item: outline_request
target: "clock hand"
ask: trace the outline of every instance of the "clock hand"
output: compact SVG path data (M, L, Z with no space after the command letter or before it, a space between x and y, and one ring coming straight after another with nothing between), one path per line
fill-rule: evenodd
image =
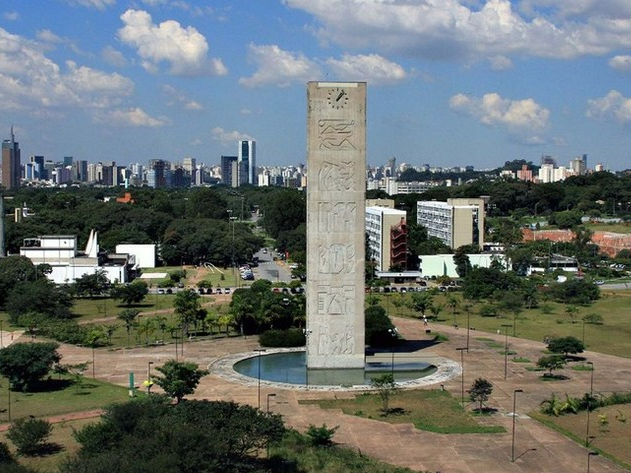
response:
M340 100L345 94L345 92L343 91L337 96L336 101L336 102Z

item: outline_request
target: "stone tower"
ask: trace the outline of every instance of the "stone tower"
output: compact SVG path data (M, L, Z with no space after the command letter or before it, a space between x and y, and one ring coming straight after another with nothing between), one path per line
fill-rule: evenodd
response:
M365 344L364 311L365 221L366 117L366 83L326 82L309 82L307 91L308 113L307 255L307 369L350 368L363 368Z

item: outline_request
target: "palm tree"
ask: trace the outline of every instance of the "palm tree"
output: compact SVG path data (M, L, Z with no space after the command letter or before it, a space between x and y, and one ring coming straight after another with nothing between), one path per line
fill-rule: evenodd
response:
M125 326L127 334L127 345L130 346L130 332L134 325L136 319L140 313L140 311L136 309L128 309L121 311L117 318L121 320L125 323Z

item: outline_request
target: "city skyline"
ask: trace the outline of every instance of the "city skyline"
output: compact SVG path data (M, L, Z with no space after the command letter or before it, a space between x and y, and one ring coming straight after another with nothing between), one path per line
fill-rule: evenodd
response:
M207 7L194 2L162 0L60 0L34 3L24 0L5 0L0 8L0 94L4 105L0 128L4 139L13 125L24 163L33 154L60 161L65 155L91 162L114 161L122 166L154 159L181 161L188 156L205 165L219 165L221 155L233 155L237 140L257 141L257 166L290 165L306 161L306 83L311 80L368 82L367 162L378 166L394 155L399 163L448 167L472 165L477 169L501 167L506 160L523 159L537 164L541 155L553 155L560 164L587 153L592 164L601 163L609 170L631 169L631 5L618 0L570 2L559 0L488 1L354 0L217 0Z

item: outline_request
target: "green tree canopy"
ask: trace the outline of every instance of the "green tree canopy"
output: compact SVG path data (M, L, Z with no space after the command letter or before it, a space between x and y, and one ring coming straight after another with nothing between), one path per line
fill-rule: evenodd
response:
M577 338L573 336L566 336L564 337L560 337L554 338L550 340L547 347L550 352L564 355L581 353L584 351L585 347L582 341Z
M174 398L178 404L186 395L193 394L203 376L207 375L208 371L199 369L197 364L186 362L180 362L173 360L169 360L163 366L155 368L163 375L154 377L155 383L163 389L167 396Z
M113 288L110 292L110 294L114 299L119 300L124 304L128 306L142 302L148 294L149 290L147 283L141 280L136 280L130 284L118 285Z
M45 342L41 343L15 343L5 348L0 350L0 372L4 377L8 378L13 388L17 390L28 390L33 388L52 369L53 365L61 360L61 356L57 351L59 344L52 342Z

